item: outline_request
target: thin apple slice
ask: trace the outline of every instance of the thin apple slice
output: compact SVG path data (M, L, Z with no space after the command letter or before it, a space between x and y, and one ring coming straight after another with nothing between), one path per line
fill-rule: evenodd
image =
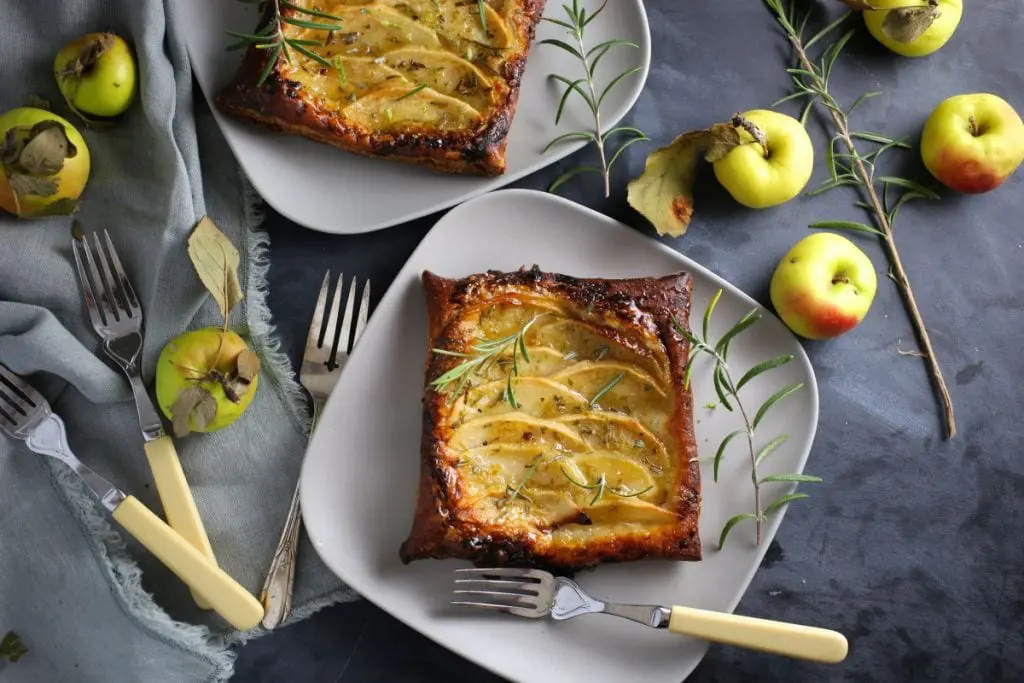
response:
M663 442L636 419L625 415L603 411L592 411L585 414L563 416L556 421L570 428L577 437L588 445L588 451L609 451L640 462L656 472L663 472L670 468L667 450Z
M494 443L525 444L534 445L542 452L553 449L559 452L590 452L591 446L572 427L554 420L546 420L519 412L512 412L496 415L487 415L466 421L456 428L450 440L451 447L457 450L466 450Z
M657 526L673 523L679 519L679 515L671 511L648 502L631 498L621 498L609 497L603 499L593 506L586 508L585 512L595 525L604 525L613 526L624 525Z
M556 349L571 360L618 361L644 369L656 378L667 376L667 368L660 367L653 354L645 349L646 342L634 341L635 348L631 348L618 341L601 334L598 327L584 321L572 318L552 318L540 319L527 333L527 342L532 345L545 346Z
M505 395L508 383L505 378L472 388L467 394L465 411L470 415L479 414L498 414L518 411L546 419L556 418L561 415L582 412L588 409L588 398L559 383L544 377L518 377L511 380L518 408L514 408Z

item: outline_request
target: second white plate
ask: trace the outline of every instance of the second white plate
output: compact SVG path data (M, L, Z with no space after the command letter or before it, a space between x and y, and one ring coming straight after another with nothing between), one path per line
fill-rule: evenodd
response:
M513 680L533 683L610 682L678 683L694 669L706 651L706 644L609 617L591 616L558 623L454 610L447 607L457 561L421 561L405 567L398 559L398 548L408 533L413 514L419 471L426 314L420 275L425 268L452 278L492 269L511 270L536 264L545 270L583 277L654 276L685 270L694 275L692 326L697 330L711 296L723 289L710 332L715 339L758 304L740 291L691 260L613 220L550 194L508 189L475 199L449 212L424 239L394 281L372 317L325 410L307 454L301 478L302 506L306 529L327 566L369 600L456 653ZM767 523L762 544L755 547L750 523L735 528L724 551L717 551L717 538L726 520L753 507L748 458L737 438L724 460L719 483L713 483L710 465L703 466L703 510L700 524L705 558L699 563L645 562L602 566L577 578L594 595L624 602L690 606L731 612L748 586L782 518L777 514ZM757 430L757 446L785 433L789 438L764 465L762 474L803 471L817 424L818 400L814 374L800 344L776 317L764 310L764 320L734 340L729 351L729 365L739 373L768 358L790 353L795 360L746 384L742 394L752 410L782 386L803 381L805 388L774 406ZM706 357L696 363L693 376L696 435L701 458L711 457L723 437L740 426L739 416L720 407L702 407L716 400ZM766 501L791 490L790 484L764 484Z
M577 97L573 97L559 126L553 122L562 87L548 77L554 73L577 79L583 73L579 61L558 48L533 44L523 79L518 105L508 139L507 173L495 178L449 176L384 160L364 158L293 136L271 133L222 115L212 104L213 95L228 83L239 63L240 52L224 52L230 40L225 30L251 31L258 20L256 5L226 0L180 0L176 16L184 35L194 73L235 156L257 191L275 210L296 223L326 233L347 234L374 231L442 210L528 175L581 148L583 142L562 143L545 154L542 149L555 137L568 131L593 129L588 110ZM650 62L650 32L642 0L616 0L608 2L603 14L587 27L586 42L591 47L615 38L635 42L640 48L614 47L600 62L597 79L601 87L620 73L637 66L641 71L625 79L610 93L601 108L604 127L609 130L631 109L645 84ZM543 21L538 27L536 39L565 38L563 29ZM549 0L544 16L565 20L560 1ZM580 0L589 11L601 6L598 0Z

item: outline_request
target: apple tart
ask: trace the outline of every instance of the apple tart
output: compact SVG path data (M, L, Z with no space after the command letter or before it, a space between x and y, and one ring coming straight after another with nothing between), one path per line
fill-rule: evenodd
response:
M354 153L424 165L442 172L496 176L504 172L507 136L516 106L522 76L544 0L294 0L280 7L284 36L300 44L280 55L267 47L250 46L234 79L216 97L217 106L227 114L254 122L269 130L301 135ZM262 30L274 19L273 3L269 3ZM317 28L316 24L342 27L336 31Z
M515 565L569 571L608 562L656 558L699 561L700 480L692 421L692 398L684 377L689 345L674 325L688 325L692 279L688 274L620 280L578 279L534 269L506 273L493 271L453 281L428 272L422 275L427 297L429 354L426 366L420 483L412 530L399 551L403 563L426 558L463 558L485 566Z

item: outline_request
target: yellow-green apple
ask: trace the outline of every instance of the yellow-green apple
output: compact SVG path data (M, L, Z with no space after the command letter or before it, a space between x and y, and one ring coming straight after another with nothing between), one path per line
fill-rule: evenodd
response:
M134 97L136 89L136 64L130 48L122 38L112 33L91 33L72 40L59 51L55 58L54 73L61 93L70 106L78 112L97 117L113 117L121 114L128 109Z
M216 328L205 328L183 333L170 341L163 349L157 361L156 374L156 395L158 404L166 416L174 422L176 435L183 436L190 432L209 432L229 426L241 416L254 398L258 383L259 360L237 333Z
M86 185L90 172L90 154L85 142L78 130L67 120L46 110L33 107L20 107L0 115L0 209L23 218L72 213Z
M921 151L925 165L936 178L952 189L966 193L983 193L998 187L1014 172L1024 159L1024 123L1011 105L999 97L991 94L971 94L951 97L937 107L926 122L922 136Z
M907 57L923 57L935 52L948 42L958 27L963 13L962 0L869 0L873 8L864 11L864 19L869 32L880 42L894 52Z
M867 314L876 292L877 282L875 270L868 256L847 238L833 233L819 232L802 239L782 259L774 272L770 286L770 296L777 313L789 328L802 337L818 340L836 337L857 326Z
M801 192L809 180L812 172L814 156L812 143L803 125L796 119L777 112L765 110L753 110L733 118L740 137L740 144L712 164L717 179L738 202L750 208L767 208L787 202Z

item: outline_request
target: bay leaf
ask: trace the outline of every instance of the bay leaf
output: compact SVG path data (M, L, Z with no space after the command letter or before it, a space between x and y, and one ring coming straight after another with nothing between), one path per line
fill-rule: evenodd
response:
M28 175L21 173L13 173L8 176L8 183L15 194L19 197L23 197L31 195L44 197L51 196L57 192L58 188L56 179L52 177Z
M182 438L191 433L191 427L193 423L199 429L206 429L212 422L216 415L217 409L216 401L210 392L198 385L194 385L185 388L180 392L171 407L173 432L176 437Z
M693 216L693 189L698 161L703 153L712 162L720 159L740 143L739 133L729 124L717 124L708 129L693 131L680 135L667 146L657 149L648 156L643 174L628 184L627 197L628 203L651 222L659 234L677 237L685 234Z
M226 322L232 308L243 299L238 274L240 259L238 251L231 242L207 216L200 220L189 239L187 248L189 256L200 279L219 307Z
M903 43L912 43L922 36L932 25L941 14L936 3L929 3L929 6L917 7L905 7L892 10L888 13L883 21L882 30L885 35L895 41Z
M18 164L26 173L39 176L56 175L63 167L65 158L67 158L70 144L63 127L57 122L52 126L39 126L33 127L33 134L22 148L18 158Z
M251 351L247 350L240 353L236 361L237 365L237 376L247 383L251 383L255 378L260 370L261 364L259 356Z

